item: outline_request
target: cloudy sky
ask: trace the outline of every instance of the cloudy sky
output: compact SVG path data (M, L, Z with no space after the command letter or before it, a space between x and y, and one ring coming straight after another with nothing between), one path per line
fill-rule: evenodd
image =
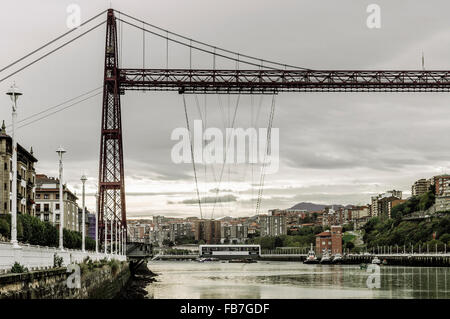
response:
M18 0L2 3L0 18L3 48L0 52L0 67L6 65L66 31L67 5L78 3L83 21L108 8L111 3L114 8L151 23L211 44L258 57L313 69L420 69L423 50L426 69L450 69L450 27L448 1L283 0L177 0L69 1L57 0L29 1ZM303 93L299 94L281 94L277 97L273 127L280 128L280 170L266 176L261 210L290 207L301 201L343 204L366 204L373 194L396 188L408 195L412 182L420 178L430 177L448 170L449 149L450 99L446 93ZM158 214L177 216L199 216L191 164L172 163L171 150L176 142L170 139L173 129L186 126L182 98L176 92L127 92L122 98L122 106L127 213L129 217L145 217ZM65 179L71 188L80 194L80 177L84 172L88 177L88 207L94 209L100 138L101 94L64 110L34 122L37 117L22 122L25 126L18 131L19 143L28 148L32 146L38 159L37 172L57 176L56 148L62 144L68 151L65 157ZM46 109L102 86L105 26L103 26L23 71L0 83L0 92L5 92L14 80L25 94L19 101L19 121ZM199 194L205 199L203 215L209 217L253 215L255 211L261 165L225 165L219 185L221 165L198 166ZM199 108L208 127L229 128L237 96L186 96L190 120L199 119ZM235 127L267 127L272 96L241 96L238 107ZM123 25L121 61L123 67L142 67L142 32ZM165 67L165 42L147 34L145 38L145 68ZM169 49L169 66L173 68L189 67L189 50L170 44ZM367 5L377 3L381 9L381 29L369 29L366 25ZM212 58L193 52L193 67L212 68ZM0 102L0 117L8 125L11 121L9 100L5 95ZM217 67L229 68L235 65L217 59ZM21 66L1 72L1 79ZM217 189L219 202L213 208ZM87 29L76 30L77 35Z

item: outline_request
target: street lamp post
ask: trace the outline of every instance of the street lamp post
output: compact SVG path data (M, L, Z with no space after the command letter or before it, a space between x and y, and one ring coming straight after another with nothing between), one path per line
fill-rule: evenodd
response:
M107 220L105 217L103 222L104 226L104 235L105 233L104 240L104 253L107 254L107 233L108 229L107 224Z
M119 236L118 251L118 255L122 255L122 228L119 224Z
M126 233L124 225L122 228L123 230L122 234L123 238L123 245L122 250L123 248L123 254L126 255Z
M17 103L18 97L22 94L17 87L13 84L10 88L6 94L10 96L12 103L12 132L11 134L12 142L12 188L11 223L11 242L14 248L21 248L18 244L17 237L17 142L15 136L15 128L17 116Z
M97 255L98 253L98 205L99 195L97 191L95 195L96 197L96 207L95 224L95 249Z
M66 151L60 146L56 151L59 157L59 202L60 210L59 208L60 216L60 224L59 231L60 229L59 238L59 247L62 252L64 250L63 245L63 233L64 215L63 194L63 166L62 157L65 152L66 154Z
M86 176L84 174L81 178L82 184L82 251L85 252L85 235L86 237L85 230L85 188L85 183L87 180Z
M112 215L110 222L110 252L112 256L113 253L113 217Z
M117 219L115 222L115 253L118 254L118 225L119 221Z

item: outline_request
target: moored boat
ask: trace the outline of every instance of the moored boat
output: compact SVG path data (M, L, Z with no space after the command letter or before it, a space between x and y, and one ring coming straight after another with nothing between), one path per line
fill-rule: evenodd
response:
M219 259L218 258L210 257L208 258L197 258L196 261L201 262L219 261Z
M306 258L303 262L305 264L317 264L319 262L317 258L313 249L313 245L311 243L311 249L310 249Z
M374 264L379 265L381 264L381 260L376 256L372 259L372 262L370 263Z
M320 264L330 264L332 263L332 259L329 253L327 252L329 251L324 251L324 252L320 261Z
M335 254L332 260L332 263L337 264L342 263L343 261L343 256L341 254L337 253L338 254Z
M256 263L258 262L254 259L250 258L243 258L239 259L232 259L227 262L229 263Z

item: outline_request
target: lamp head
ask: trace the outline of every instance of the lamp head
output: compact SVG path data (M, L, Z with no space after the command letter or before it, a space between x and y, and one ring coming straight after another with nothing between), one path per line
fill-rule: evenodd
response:
M87 181L87 177L84 175L82 175L81 180L83 183Z
M19 89L14 83L10 88L6 94L10 96L12 102L15 103L16 103L19 96L22 95L22 94Z
M67 152L66 151L62 146L59 146L59 147L56 151L58 154L61 159L62 157L62 155Z

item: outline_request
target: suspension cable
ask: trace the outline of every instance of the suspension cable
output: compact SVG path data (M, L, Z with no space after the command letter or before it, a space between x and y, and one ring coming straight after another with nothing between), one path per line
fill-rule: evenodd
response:
M0 72L2 72L7 69L22 61L32 55L36 53L50 45L57 41L73 32L79 28L87 24L98 17L106 12L108 10L105 10L94 16L82 23L79 27L71 29L71 30L57 37L38 48L29 53L15 61L6 66L1 69L0 68Z
M161 38L166 39L167 43L169 41L188 47L190 47L199 51L210 54L214 54L214 51L209 50L201 48L200 47L188 44L181 41L170 38L166 35L164 35L145 29L145 32L152 34ZM223 54L216 53L215 56L219 57L233 61L238 62L237 58L228 56ZM123 20L119 18L116 18L117 20L141 30L143 30L143 28L139 26L128 21ZM240 59L239 62L257 67L260 67L260 64ZM267 69L276 70L280 70L280 68L266 66ZM304 69L305 68L296 67L300 69ZM241 54L240 57L245 56ZM269 64L271 62L265 61ZM309 70L308 68L304 70ZM238 55L236 52L236 56ZM260 59L257 60L260 61Z
M297 69L310 70L310 69L302 67L290 65L263 59L254 57L252 56L243 54L222 48L205 43L182 35L163 28L157 26L149 23L117 10L113 10L121 14L124 16L139 22L146 24L146 25L163 32L167 33L185 40L188 40L193 42L213 49L215 48L220 51L237 56L238 54L242 57L267 63L280 66L285 68L288 67Z
M193 146L193 142L191 137L191 133L188 116L186 101L184 93L183 96L183 100L185 115L186 121L186 125L189 135L190 146L191 154L191 158L193 166L194 176L196 188L198 203L200 211L200 216L202 220L203 218L202 209L200 196L198 184L196 169L194 155Z
M101 86L94 89L88 91L75 97L69 99L63 102L53 106L47 108L43 110L33 114L18 121L17 124L19 124L28 120L32 118L47 112L48 111L55 109L63 105L78 99L84 96L94 92L102 88L104 86ZM8 128L13 125L10 124L6 126Z
M54 49L40 57L36 59L12 73L1 79L0 78L0 83L14 75L18 73L32 65L46 57L62 48L80 38L90 32L94 30L106 22L106 20L105 20L100 23L74 38L66 42Z
M19 129L23 127L25 127L39 121L47 118L55 114L67 109L71 107L79 104L92 98L101 94L102 94L102 91L100 91L85 98L81 100L68 105L60 109L58 109L48 114L33 120L29 122L24 124L17 127ZM29 117L34 117L35 115L31 116ZM24 120L20 121L18 122L23 122ZM8 125L8 127L10 126L12 125Z
M231 138L231 136L229 136L227 140L225 152L225 158L223 163L222 166L219 178L218 187L217 185L216 191L212 214L213 216L216 205L220 188L220 185L222 180L226 159ZM238 94L237 101L236 103L232 121L231 128L233 130L235 125L235 121L238 108L240 99L240 94Z
M256 208L256 215L258 215L260 209L263 191L264 186L265 172L266 162L269 151L271 154L271 131L272 127L275 108L275 93L272 98L272 102L271 109L269 117L269 121L267 133L267 140L266 151L264 155L263 166L262 164L261 172L259 189Z

